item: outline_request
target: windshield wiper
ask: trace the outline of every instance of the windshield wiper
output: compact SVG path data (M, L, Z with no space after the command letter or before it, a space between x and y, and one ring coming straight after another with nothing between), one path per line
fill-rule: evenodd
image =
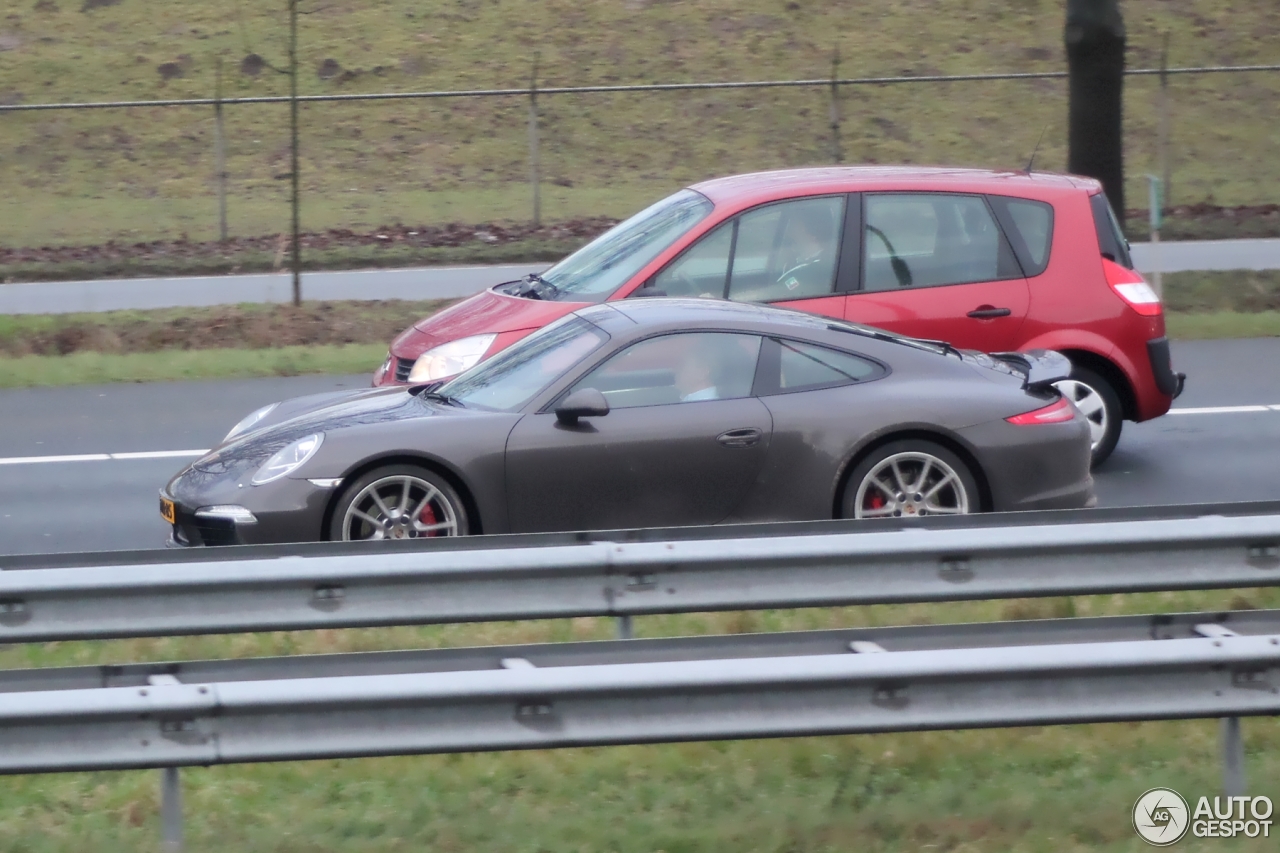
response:
M513 294L520 297L548 301L553 300L560 292L557 286L536 273L530 273L523 279Z
M421 397L427 399L447 405L463 408L467 407L457 398L442 394L433 390L422 392Z

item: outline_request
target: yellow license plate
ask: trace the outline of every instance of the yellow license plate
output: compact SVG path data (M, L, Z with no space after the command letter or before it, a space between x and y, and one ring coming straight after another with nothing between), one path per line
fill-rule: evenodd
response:
M171 524L175 523L175 507L173 501L162 497L160 500L160 514L165 521Z

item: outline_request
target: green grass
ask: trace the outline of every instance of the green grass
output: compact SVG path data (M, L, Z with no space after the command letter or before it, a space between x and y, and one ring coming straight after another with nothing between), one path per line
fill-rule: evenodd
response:
M1166 315L1166 326L1169 337L1174 340L1235 339L1280 336L1280 311L1268 311L1250 314L1224 311L1200 314L1183 314L1171 313Z
M1145 849L1129 825L1129 807L1150 786L1168 785L1191 797L1220 790L1216 720L904 734L296 763L183 770L187 840L191 851L661 851L1046 851L1136 851ZM608 638L611 621L588 618L540 622L5 646L0 663L5 668L115 662ZM0 851L158 851L158 773L130 772L0 778ZM635 620L638 636L659 636L1145 612L1280 606L1278 590L1245 590L1036 600L644 617ZM1253 717L1244 723L1250 790L1280 798L1280 721ZM1227 851L1274 850L1274 841L1214 844Z
M1280 310L1280 270L1255 271L1251 270L1228 270L1222 271L1184 272L1164 274L1163 297L1167 311L1174 313L1213 313L1217 312L1260 313Z
M427 7L409 0L302 0L299 41L302 94L482 88L525 84L537 54L540 85L826 77L833 47L840 48L842 76L1063 69L1060 0L955 0L949 3L843 4L774 0L711 0L697 4L631 0L445 0ZM0 167L0 240L11 246L216 236L213 109L148 109L5 114ZM586 214L622 215L684 183L728 172L831 162L828 93L819 89L543 97L539 99L544 207L548 221ZM519 98L307 105L302 110L303 223L306 228L529 218L527 103ZM0 51L0 100L30 102L211 96L220 58L226 96L282 94L288 79L268 70L253 78L239 72L239 61L252 50L278 65L284 57L284 4L215 0L197 5L129 0L83 11L80 2L24 2L4 19L10 49ZM1047 130L1036 161L1045 170L1066 167L1065 86L1060 80L860 87L842 93L841 158L846 162L929 162L1022 168L1042 129ZM1280 174L1280 132L1267 109L1280 91L1280 73L1175 77L1171 83L1173 202L1267 202ZM1166 30L1174 66L1271 62L1280 16L1272 0L1205 0L1192 6L1153 0L1126 0L1130 66L1156 66ZM232 233L271 235L287 228L287 106L233 106L225 110ZM1125 96L1127 191L1133 207L1144 205L1146 172L1156 172L1156 80L1129 78ZM319 80L317 68L330 58L352 74ZM167 62L182 75L165 80L157 70Z
M115 382L148 382L174 380L336 374L372 373L386 356L387 343L322 346L299 346L251 350L235 349L185 350L144 353L108 354L89 351L62 356L27 356L0 360L0 388L93 384Z
M305 301L302 305L255 303L235 305L41 315L0 315L0 356L60 356L93 352L115 355L215 349L260 350L288 347L358 344L385 344L417 320L431 315L456 301L432 300Z

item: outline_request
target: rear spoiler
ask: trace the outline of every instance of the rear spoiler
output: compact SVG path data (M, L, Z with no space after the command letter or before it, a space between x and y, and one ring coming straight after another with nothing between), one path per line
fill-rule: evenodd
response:
M1023 374L1025 389L1041 389L1049 387L1055 382L1069 378L1072 368L1070 360L1062 353L1052 350L1031 350L1023 352L1011 352L991 353L992 357L1011 366Z

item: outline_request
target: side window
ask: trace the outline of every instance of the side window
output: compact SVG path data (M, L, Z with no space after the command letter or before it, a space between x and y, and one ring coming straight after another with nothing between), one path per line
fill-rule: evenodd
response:
M827 295L833 292L844 214L845 196L834 196L798 200L767 205L747 212L738 218L738 229L729 277L728 297L733 300L769 302Z
M785 393L851 384L879 377L885 372L883 367L872 361L849 353L812 344L789 340L771 339L769 343L770 349L764 372L771 375L761 377L767 387L759 392L766 394ZM776 375L773 362L776 356Z
M1021 277L1021 272L983 197L940 193L913 193L909 194L874 194L866 196L864 287L868 292L975 282Z
M1053 235L1053 208L1050 204L1037 201L999 196L990 196L989 200L996 209L1001 221L1014 244L1014 248L1028 277L1039 275L1047 268Z
M653 280L652 287L670 296L689 297L709 296L718 298L724 295L729 266L729 260L735 223L729 222L720 226L704 237L659 273Z
M577 382L572 390L594 388L602 392L613 409L749 397L751 393L761 341L757 335L711 332L697 332L666 335L636 343L617 353Z

